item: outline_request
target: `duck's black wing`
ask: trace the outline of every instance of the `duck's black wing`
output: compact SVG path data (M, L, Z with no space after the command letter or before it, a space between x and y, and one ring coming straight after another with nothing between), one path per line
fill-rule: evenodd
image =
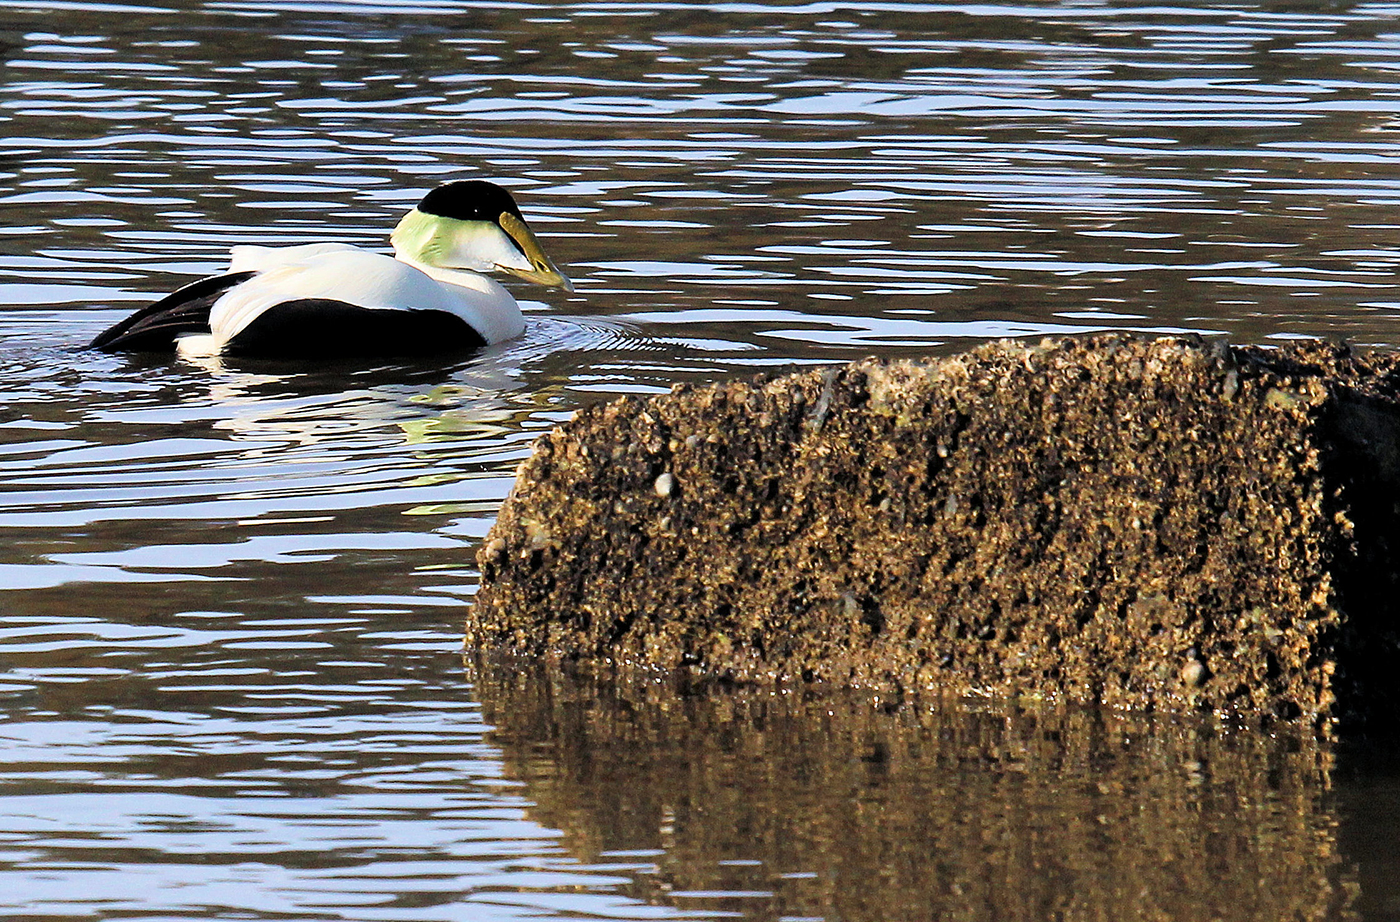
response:
M137 311L97 336L87 347L105 351L174 351L177 337L186 333L210 333L209 318L211 307L223 293L253 276L254 272L244 271L205 278L183 287L153 304Z

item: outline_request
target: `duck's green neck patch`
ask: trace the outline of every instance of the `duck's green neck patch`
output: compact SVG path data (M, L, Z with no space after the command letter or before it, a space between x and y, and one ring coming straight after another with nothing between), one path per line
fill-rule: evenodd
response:
M509 268L528 264L519 247L494 221L458 219L434 215L414 209L403 218L391 236L398 259L425 266L488 272L498 267Z
M429 265L441 265L453 248L453 235L446 225L452 223L452 219L426 214L414 208L404 216L391 235L391 242L398 256Z

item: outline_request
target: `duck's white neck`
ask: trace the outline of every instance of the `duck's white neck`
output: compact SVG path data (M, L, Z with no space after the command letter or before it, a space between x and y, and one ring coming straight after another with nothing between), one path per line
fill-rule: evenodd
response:
M398 254L397 260L420 271L439 284L452 295L457 307L455 311L489 343L499 343L519 335L525 329L524 319L518 304L507 289L491 279L470 270L452 269L427 264Z
M513 302L513 298L505 288L490 278L471 270L444 268L416 260L401 253L395 253L396 259L421 271L438 282L479 292L495 297L502 297Z

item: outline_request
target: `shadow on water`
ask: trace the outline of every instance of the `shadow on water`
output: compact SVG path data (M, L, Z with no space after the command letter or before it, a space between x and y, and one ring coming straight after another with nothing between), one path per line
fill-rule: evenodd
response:
M1107 713L961 703L887 708L866 698L739 693L686 695L670 685L605 681L498 664L476 665L477 691L509 776L522 782L536 821L563 830L565 844L580 860L628 874L630 896L689 912L731 912L752 919L1160 919L1183 920L1342 919L1362 917L1358 876L1369 855L1348 853L1331 785L1336 756L1311 738L1263 736L1208 723Z

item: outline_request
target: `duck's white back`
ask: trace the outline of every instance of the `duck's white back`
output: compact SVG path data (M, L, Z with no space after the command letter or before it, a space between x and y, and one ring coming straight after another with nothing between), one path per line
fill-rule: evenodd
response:
M263 312L277 304L294 300L319 299L338 301L371 309L444 311L459 316L491 344L514 337L524 330L523 316L511 295L499 284L475 273L451 272L441 281L398 259L340 244L312 244L285 248L242 246L233 248L230 272L255 271L259 274L227 291L214 305L209 316L212 335L217 343L227 343Z

